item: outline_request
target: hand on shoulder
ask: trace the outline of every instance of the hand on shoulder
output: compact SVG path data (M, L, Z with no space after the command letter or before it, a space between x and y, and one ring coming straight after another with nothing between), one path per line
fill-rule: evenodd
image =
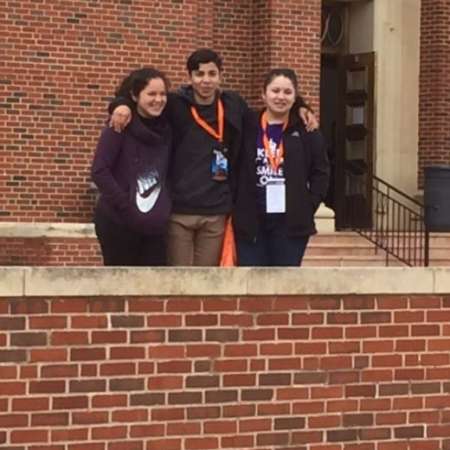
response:
M132 113L130 107L126 105L119 105L114 109L110 118L109 127L113 128L118 134L123 131L130 122L132 117Z

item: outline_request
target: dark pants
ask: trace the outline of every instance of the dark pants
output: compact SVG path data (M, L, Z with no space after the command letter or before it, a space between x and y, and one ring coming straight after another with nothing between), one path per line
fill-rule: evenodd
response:
M130 230L124 226L117 224L100 212L96 211L94 219L96 235L99 241L105 266L166 266L166 247L165 236L161 235L143 235Z
M255 240L251 241L240 239L236 239L237 254L239 266L300 266L310 236L292 237L288 236L286 223L284 214L268 214L260 217L258 233Z

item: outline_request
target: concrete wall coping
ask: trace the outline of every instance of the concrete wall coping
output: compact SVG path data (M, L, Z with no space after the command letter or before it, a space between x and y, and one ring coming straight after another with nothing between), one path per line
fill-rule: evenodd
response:
M0 270L0 297L65 296L207 296L284 295L389 294L450 294L450 268L314 268L175 268L163 267L159 268L99 267L8 267L2 266Z
M68 223L46 222L0 222L0 237L15 238L28 238L51 237L74 238L94 238L96 237L93 223Z
M94 227L94 223L69 223L47 222L9 222L0 222L0 237L5 238L38 238L42 237L51 238L96 238ZM315 214L318 230L325 233L334 232L334 212L322 203Z

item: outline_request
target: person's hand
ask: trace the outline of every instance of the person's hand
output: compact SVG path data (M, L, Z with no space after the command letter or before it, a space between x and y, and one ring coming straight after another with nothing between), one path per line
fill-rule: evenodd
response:
M319 124L317 119L312 111L304 107L300 107L299 110L299 114L301 118L305 125L306 129L308 132L313 131L319 128Z
M109 126L113 128L117 132L122 132L131 121L132 115L130 107L126 105L119 105L114 109L109 122Z

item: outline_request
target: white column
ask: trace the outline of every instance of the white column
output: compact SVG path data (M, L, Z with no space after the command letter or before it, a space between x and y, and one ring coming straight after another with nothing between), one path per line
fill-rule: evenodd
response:
M375 151L376 159L375 166L377 175L411 195L415 195L417 191L418 143L419 130L418 125L419 90L420 42L420 0L374 0L374 49L376 53L375 70L375 108L376 132Z

